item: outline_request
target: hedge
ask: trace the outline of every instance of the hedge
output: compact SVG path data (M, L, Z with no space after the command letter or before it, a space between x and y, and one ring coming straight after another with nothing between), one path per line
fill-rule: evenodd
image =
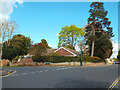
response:
M33 61L38 62L48 62L55 63L68 62L76 62L74 61L79 62L80 62L81 58L80 56L73 57L67 56L34 56L32 57ZM91 62L95 63L100 62L104 62L104 60L102 60L98 57L97 57L83 56L82 58L83 62Z

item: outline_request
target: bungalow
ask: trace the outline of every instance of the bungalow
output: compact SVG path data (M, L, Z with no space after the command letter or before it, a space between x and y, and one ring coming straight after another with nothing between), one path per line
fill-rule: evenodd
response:
M53 52L59 54L61 56L78 56L80 54L76 51L68 48L62 47L59 48Z
M51 54L52 53L56 53L60 56L78 56L80 54L76 51L68 48L61 46L63 47L61 47L57 49L47 49L47 51L41 55L43 56L47 56ZM24 57L21 61L20 59L19 62L24 64L25 62L25 64L28 63L33 63L32 58L30 57L34 56L33 53L30 53L25 56Z
M62 46L63 47L61 47L57 49L47 49L47 51L41 55L43 56L47 56L51 54L52 53L56 53L60 56L78 56L79 54L77 51L69 49L70 48L66 48ZM31 53L29 53L29 55L34 55Z

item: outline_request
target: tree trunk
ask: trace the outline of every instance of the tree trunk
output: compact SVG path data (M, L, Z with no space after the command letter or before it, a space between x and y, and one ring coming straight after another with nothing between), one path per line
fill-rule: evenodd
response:
M94 53L94 46L95 40L92 40L92 44L91 53L91 57L93 57ZM95 35L95 33L94 24L92 25L93 35Z
M94 54L94 43L95 41L93 39L92 44L91 55L92 58Z
M74 51L74 47L73 42L74 44L73 36L72 37L72 48Z
M3 44L1 42L0 49L0 60L2 60L2 50Z

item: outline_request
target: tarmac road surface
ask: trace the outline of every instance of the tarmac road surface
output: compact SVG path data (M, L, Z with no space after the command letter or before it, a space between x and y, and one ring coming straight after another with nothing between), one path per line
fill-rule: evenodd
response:
M37 67L5 67L2 69L9 69L16 70L16 73L13 74L9 76L5 77L2 78L2 88L109 88L110 86L113 88L118 88L118 83L114 81L118 78L118 64L114 64L112 65L97 67L55 67L51 66ZM114 83L114 84L112 87L111 85Z

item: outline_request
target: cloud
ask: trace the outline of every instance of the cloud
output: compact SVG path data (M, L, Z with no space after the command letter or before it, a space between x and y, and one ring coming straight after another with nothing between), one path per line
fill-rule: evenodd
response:
M113 49L113 53L111 57L111 58L115 57L113 58L117 58L118 52L118 46L120 50L120 44L116 43L113 41L112 40Z
M18 0L19 5L20 4L23 4L23 0Z
M20 4L19 5L23 3L23 0L0 0L0 19L1 21L5 19L8 20L10 19L10 16L13 12L13 7L16 7L17 9L17 7L16 3Z
M13 6L17 8L19 6L15 5Z
M59 33L57 33L56 36L59 36Z

